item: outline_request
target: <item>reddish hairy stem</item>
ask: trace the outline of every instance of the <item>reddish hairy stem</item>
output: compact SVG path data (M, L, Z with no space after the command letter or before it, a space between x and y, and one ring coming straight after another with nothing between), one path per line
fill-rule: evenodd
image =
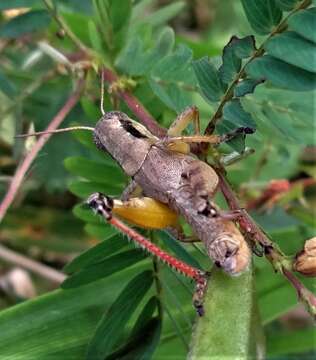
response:
M39 152L48 140L52 134L45 134L40 136L38 140L24 159L20 164L17 169L12 179L7 192L4 197L0 205L0 223L14 199L24 179L26 173ZM68 99L64 105L52 120L46 129L46 131L51 131L57 129L67 115L76 104L80 98L81 92L83 88L84 84L84 80L80 80L75 91Z
M129 108L146 128L150 131L155 135L159 137L163 137L166 133L166 129L159 126L156 121L150 113L144 107L138 100L136 97L126 90L117 90L115 93L123 100ZM104 80L111 84L117 82L119 78L116 74L109 69L103 66L103 76Z
M136 243L143 249L148 251L151 254L155 256L160 260L166 263L167 265L183 274L188 277L197 280L201 277L201 270L195 268L181 261L170 255L153 243L131 228L116 218L112 217L108 222L119 230L124 233Z

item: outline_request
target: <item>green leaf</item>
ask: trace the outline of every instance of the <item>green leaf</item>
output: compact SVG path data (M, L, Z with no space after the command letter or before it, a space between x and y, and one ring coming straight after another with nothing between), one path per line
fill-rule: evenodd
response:
M315 351L315 327L308 327L310 328L299 330L279 332L269 332L267 338L267 348L269 356L279 356L284 355L305 353L311 351Z
M156 81L150 80L149 83L154 94L168 107L178 113L182 112L188 106L192 105L192 101L190 96L184 92L179 90L179 88L176 84L170 83L172 84L160 85Z
M16 96L17 92L16 86L14 84L1 70L0 73L0 91L2 91L7 97L11 99L15 96Z
M316 8L314 7L306 10L302 10L298 12L289 18L288 23L290 29L293 30L305 38L316 43L316 34L315 30L316 24Z
M92 335L98 321L113 299L118 294L119 288L125 286L129 277L135 275L135 270L129 269L111 277L77 289L64 291L57 290L7 309L0 312L0 325L1 329L0 338L1 358L19 360L67 359L84 359L86 346Z
M119 55L116 61L116 66L122 71L130 75L138 76L146 74L152 69L155 64L170 53L174 45L174 33L172 29L166 26L158 35L154 42L155 46L146 51L144 49L145 45L142 41L139 36L133 37L132 38ZM129 61L133 57L133 62Z
M75 258L68 264L63 269L67 274L71 274L84 268L102 261L125 247L127 243L124 238L123 234L114 234L107 239L103 241L97 245L87 250Z
M223 112L223 116L224 120L220 122L228 129L235 129L241 127L248 127L254 129L256 128L256 124L252 117L250 113L246 112L243 108L239 99L233 99L224 105Z
M103 360L106 356L110 354L114 346L118 341L126 328L126 324L133 314L141 301L148 291L152 284L153 280L152 272L148 271L145 271L133 278L123 290L107 312L100 321L98 325L95 333L89 345L87 353L87 360Z
M283 283L277 287L270 290L265 293L259 299L259 306L262 319L264 325L276 319L284 314L296 306L298 302L297 295L292 287L287 283Z
M111 256L106 258L83 269L67 278L61 285L61 288L66 289L76 288L106 277L133 265L138 262L144 259L144 254L142 250L136 249L132 249Z
M187 83L188 81L193 82L195 79L193 72L191 68L191 63L193 54L191 49L184 45L180 44L173 53L165 57L155 64L151 70L150 74L151 78L155 81L159 80L180 82Z
M126 342L124 346L107 357L106 356L106 360L126 360L131 359L144 360L151 359L152 355L156 348L159 342L161 333L162 321L157 317L150 320L136 335Z
M102 224L98 224L100 225L94 224L88 224L85 226L85 230L88 234L96 237L100 240L102 241L117 233L117 230L106 223Z
M131 332L131 337L132 337L142 330L142 328L148 323L149 323L152 318L154 313L157 308L158 301L159 301L156 296L152 296L148 301L142 310Z
M298 0L276 0L277 5L281 10L285 11L289 11L293 9L294 7L298 2Z
M46 10L34 10L17 16L10 20L6 23L0 28L0 37L13 38L17 38L25 34L43 30L49 26L51 20L49 14Z
M123 173L117 165L113 161L99 162L82 157L70 157L64 160L64 164L67 170L71 173L82 177L89 180L100 183L108 184L113 187L113 183L119 186L123 184L125 177Z
M291 90L302 91L307 91L312 90L316 88L316 74L307 71L281 61L270 56L266 55L253 61L246 66L246 72L251 76L257 79L263 79L271 81L273 85L284 88Z
M316 45L298 35L294 32L285 32L281 34L276 36L275 36L266 43L265 48L269 54L276 58L305 70L313 72L316 72Z
M224 47L223 52L222 58L223 62L219 70L220 76L222 81L226 84L232 82L236 74L240 71L242 62L241 59L245 58L250 57L255 49L255 44L253 36L248 36L240 39L234 35L230 40L228 44Z
M38 0L1 0L0 6L0 10L14 9L21 8L27 8L31 7L35 5L40 5L42 1Z
M182 1L176 1L159 9L159 10L153 12L145 17L145 21L150 24L154 27L157 27L162 25L166 23L177 15L178 15L180 11L184 8L186 2Z
M204 96L208 101L213 102L219 101L221 97L224 93L223 89L223 85L220 78L217 70L213 64L209 61L208 57L204 57L196 61L193 61L192 65L200 87L201 91Z
M94 7L94 11L97 17L99 28L103 34L108 48L112 52L116 52L122 48L126 39L126 34L128 30L131 14L132 9L132 5L131 0L127 0L122 2L119 2L115 0L94 0L93 3Z
M83 203L78 203L80 204L75 205L72 210L73 214L78 218L86 222L94 224L100 225L100 216L97 216L87 205Z
M241 359L256 358L254 351L250 346L251 340L255 335L255 326L258 325L256 305L254 297L253 270L249 269L238 277L232 277L219 270L214 271L210 280L204 302L205 315L197 319L191 341L190 356L192 360L204 358L214 359L235 358Z
M254 31L261 35L265 35L270 33L273 29L275 25L279 23L282 17L282 11L278 7L275 0L241 0L245 13L250 24Z
M255 89L258 84L262 83L262 80L249 79L245 79L238 83L236 87L234 89L234 96L237 97L242 97L246 95L247 94L253 93Z
M90 195L95 192L99 192L112 196L116 196L120 195L122 191L122 187L121 184L108 184L85 181L75 180L70 183L69 188L69 189L72 193L80 198L85 199Z

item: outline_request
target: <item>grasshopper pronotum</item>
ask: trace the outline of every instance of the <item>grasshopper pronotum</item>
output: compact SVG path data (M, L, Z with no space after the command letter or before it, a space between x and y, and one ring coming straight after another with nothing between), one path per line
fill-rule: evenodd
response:
M170 227L178 229L178 215L182 215L190 225L198 240L203 242L211 259L226 272L233 275L242 272L248 266L251 256L250 250L245 240L232 220L238 216L238 212L223 212L211 201L218 187L218 176L212 167L196 158L190 151L189 144L195 142L205 142L213 144L218 144L232 135L222 136L217 135L205 136L181 136L181 132L187 125L189 121L194 120L196 132L199 132L198 113L196 107L191 107L179 115L169 130L166 139L159 139L149 132L146 128L123 113L118 111L109 112L104 115L94 128L80 127L56 130L55 132L83 129L93 131L94 142L98 148L109 153L132 179L131 189L123 194L122 200L114 200L102 194L96 193L91 195L87 202L90 207L100 214L114 226L125 233L149 252L164 261L170 266L196 281L198 287L193 301L200 315L202 311L202 298L206 284L205 273L178 260L163 251L112 215L117 215L133 224L143 227L156 229ZM141 197L135 197L135 188L140 193Z

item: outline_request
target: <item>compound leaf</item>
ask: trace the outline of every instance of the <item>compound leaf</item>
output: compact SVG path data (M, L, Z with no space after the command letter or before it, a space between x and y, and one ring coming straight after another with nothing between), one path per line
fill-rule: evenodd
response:
M265 80L269 80L276 86L284 88L291 90L302 91L307 91L312 90L316 88L316 74L307 71L286 63L271 56L267 55L260 58L256 59L247 65L246 70L249 75L257 79Z

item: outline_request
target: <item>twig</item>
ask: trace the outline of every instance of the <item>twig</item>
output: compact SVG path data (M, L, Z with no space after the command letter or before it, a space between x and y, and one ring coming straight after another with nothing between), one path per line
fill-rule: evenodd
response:
M297 291L300 299L306 306L309 312L315 317L316 315L316 298L314 294L309 291L289 269L289 261L285 256L269 238L259 226L255 222L247 212L246 210L242 210L241 216L238 220L242 232L256 244L261 245L265 251L266 256L276 270L277 270L285 276ZM236 210L241 208L237 198L230 186L227 182L222 172L218 171L220 182L220 188L231 210Z
M0 258L6 262L17 265L38 275L42 277L50 280L58 284L62 283L65 280L66 276L62 273L52 268L42 264L27 257L23 255L19 254L12 250L7 248L0 243Z
M211 134L213 131L218 120L221 118L224 105L233 97L235 87L238 83L241 78L245 75L245 70L248 64L258 57L263 55L265 52L264 48L268 40L269 40L274 36L279 33L285 30L286 28L288 18L290 17L298 11L307 7L311 4L311 0L304 0L297 5L278 25L268 36L261 45L243 65L240 70L236 75L234 79L230 84L220 102L216 111L210 120L208 126L206 127L205 134Z
M13 201L21 185L25 175L30 166L34 160L38 153L51 136L50 134L46 134L41 136L35 144L18 167L14 175L7 192L0 205L0 222L1 222L6 213L7 209L9 208ZM84 80L80 79L76 88L76 89L68 99L67 101L57 114L52 120L46 129L46 131L56 130L58 127L78 101L80 97L84 84Z
M158 125L158 124L151 114L144 107L138 100L136 97L126 90L117 90L116 94L124 101L131 111L135 114L142 124L148 128L153 134L157 136L162 137L166 134L166 130ZM118 76L108 68L104 67L102 71L104 80L111 84L112 84L118 81Z

